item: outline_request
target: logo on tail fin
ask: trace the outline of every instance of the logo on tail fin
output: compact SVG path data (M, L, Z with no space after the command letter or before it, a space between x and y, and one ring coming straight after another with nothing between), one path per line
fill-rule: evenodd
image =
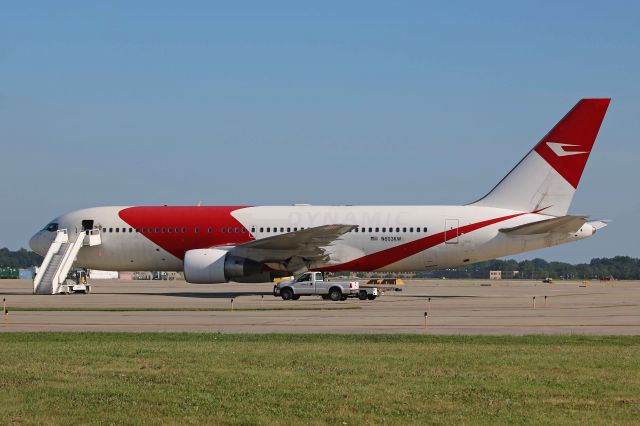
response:
M553 142L546 142L547 146L558 156L561 157L574 155L581 154L588 154L590 151L566 151L563 147L580 147L580 145L572 144L568 144Z
M540 156L568 182L575 188L577 187L609 104L610 99L581 99L565 117L559 121L534 149Z

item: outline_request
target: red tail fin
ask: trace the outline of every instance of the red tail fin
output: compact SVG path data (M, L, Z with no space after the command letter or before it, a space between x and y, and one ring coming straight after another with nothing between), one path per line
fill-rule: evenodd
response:
M491 192L473 205L498 207L527 212L544 211L544 215L563 216L567 213L610 101L610 99L581 99L570 111L494 188Z
M576 189L577 187L597 135L611 99L582 99L574 107L538 144L534 149L543 158Z

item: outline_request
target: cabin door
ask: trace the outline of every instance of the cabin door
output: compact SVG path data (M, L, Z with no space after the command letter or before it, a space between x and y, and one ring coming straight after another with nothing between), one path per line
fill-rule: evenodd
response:
M459 219L445 219L444 240L446 244L458 244L459 240Z

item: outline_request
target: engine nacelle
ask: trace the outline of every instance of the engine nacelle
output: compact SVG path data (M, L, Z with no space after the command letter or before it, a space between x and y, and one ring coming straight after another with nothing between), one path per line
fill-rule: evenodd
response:
M185 253L184 264L184 272L185 280L190 283L206 284L225 283L229 281L250 282L246 279L262 279L264 272L261 263L248 259L230 255L226 250L213 249L198 249L190 250Z

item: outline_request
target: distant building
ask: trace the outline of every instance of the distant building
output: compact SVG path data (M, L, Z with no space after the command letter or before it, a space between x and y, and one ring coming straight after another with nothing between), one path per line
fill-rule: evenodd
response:
M490 271L489 272L489 279L492 280L499 280L504 279L508 280L518 278L519 274L519 271L506 271L492 270Z
M133 280L133 272L119 272L119 276L118 279L121 280L125 281L129 281Z

